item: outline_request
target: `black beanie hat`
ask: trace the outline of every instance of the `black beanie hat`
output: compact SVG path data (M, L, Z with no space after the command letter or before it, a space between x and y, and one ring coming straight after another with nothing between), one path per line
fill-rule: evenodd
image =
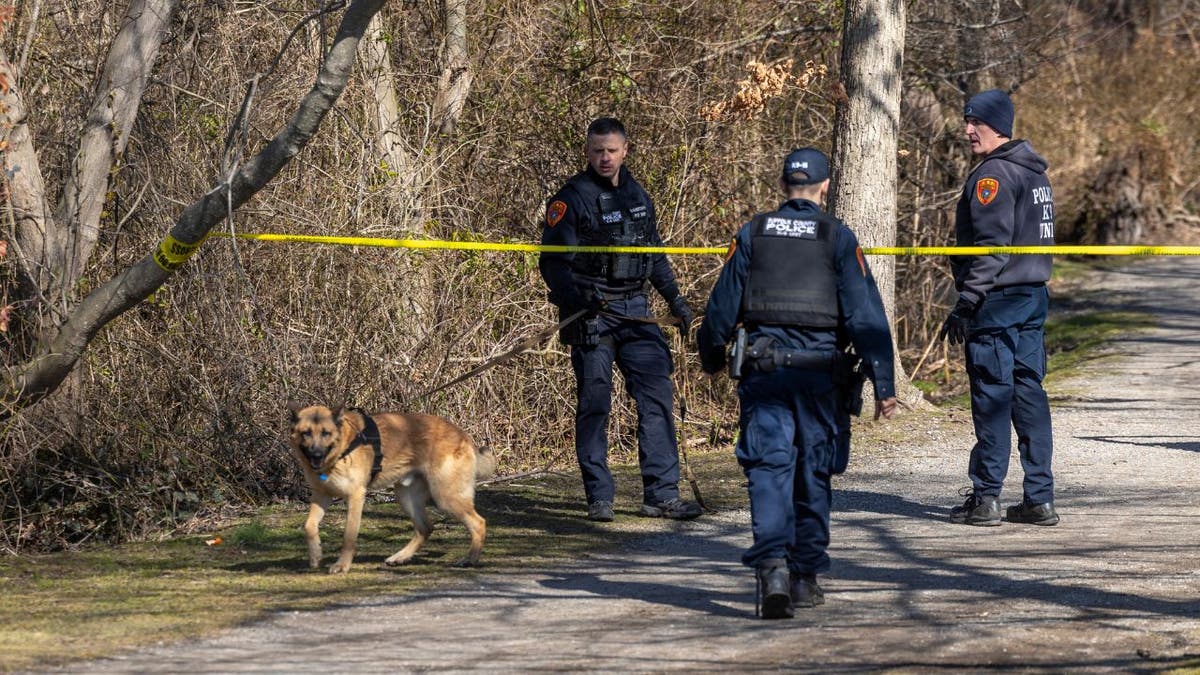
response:
M964 118L975 118L985 123L993 129L1001 136L1012 139L1012 128L1014 120L1014 108L1011 100L1006 93L998 89L991 89L976 94L969 99L964 108Z

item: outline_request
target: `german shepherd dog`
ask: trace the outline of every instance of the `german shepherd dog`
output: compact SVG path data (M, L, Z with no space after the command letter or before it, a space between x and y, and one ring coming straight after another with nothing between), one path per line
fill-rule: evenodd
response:
M431 498L439 508L463 522L472 537L469 554L458 565L477 565L486 534L486 522L474 509L475 480L493 475L496 463L492 451L479 449L467 433L444 419L426 414L382 413L370 416L355 408L314 406L302 407L292 403L290 441L292 452L302 469L312 492L310 507L304 529L311 569L320 567L322 553L318 527L334 498L345 498L349 509L339 559L329 568L330 573L344 573L350 570L367 490L394 487L395 499L413 521L414 537L405 547L385 560L384 565L393 566L407 563L426 541L432 530L425 508Z

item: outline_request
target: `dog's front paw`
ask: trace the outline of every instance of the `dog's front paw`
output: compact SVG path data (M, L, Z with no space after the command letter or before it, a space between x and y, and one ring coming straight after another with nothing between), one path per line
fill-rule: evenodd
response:
M351 563L339 561L331 566L330 565L329 572L331 574L336 574L347 573L351 567Z

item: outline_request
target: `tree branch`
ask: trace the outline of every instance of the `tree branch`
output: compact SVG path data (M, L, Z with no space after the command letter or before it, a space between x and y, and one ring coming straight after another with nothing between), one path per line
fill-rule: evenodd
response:
M371 18L379 12L385 0L354 0L347 10L313 87L300 103L292 118L259 153L252 157L226 182L218 185L185 209L159 248L88 295L72 313L51 345L49 353L10 371L10 381L0 397L11 406L0 412L0 419L11 415L13 411L36 403L54 391L70 372L90 342L105 325L152 293L163 284L216 224L224 220L228 203L236 209L246 202L280 172L288 162L306 146L346 86L360 41Z

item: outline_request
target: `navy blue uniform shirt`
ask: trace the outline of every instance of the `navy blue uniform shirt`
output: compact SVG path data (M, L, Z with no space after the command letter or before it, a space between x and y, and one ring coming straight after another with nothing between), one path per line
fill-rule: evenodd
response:
M547 245L581 245L581 230L590 224L590 213L597 208L597 204L584 204L579 193L567 184L549 200L540 243ZM594 286L601 290L625 290L608 288L603 279L582 278L571 269L570 262L578 253L542 253L539 258L539 269L550 291L550 301L561 307L572 308L586 306L590 298L585 287ZM650 220L653 225L648 244L652 246L663 246L652 201L626 167L619 168L618 186L614 187L609 179L599 175L589 167L582 174L602 187L603 191L619 193L634 192L640 194L650 211ZM653 260L649 278L652 284L670 304L680 294L675 277L665 253L650 254Z
M1054 243L1053 199L1050 184L1046 175L1047 163L1026 140L1014 140L1006 143L984 157L968 177L956 208L956 240L958 246L1048 246ZM1008 286L1043 283L1049 280L1052 261L1049 255L1003 255L983 256L949 256L956 288L960 296L977 306L990 289Z
M840 309L840 325L862 359L865 371L872 380L877 401L894 397L894 358L890 332L881 297L855 236L843 223L836 228L834 269L837 275L838 298ZM710 296L703 322L697 337L699 350L703 354L723 349L732 337L741 316L743 293L747 280L751 252L751 223L746 223L739 230L731 247L731 251ZM842 346L836 330L777 325L748 326L748 343L761 335L772 336L780 347L810 350L835 350ZM792 199L781 205L779 213L801 216L822 212L816 204L806 199Z

